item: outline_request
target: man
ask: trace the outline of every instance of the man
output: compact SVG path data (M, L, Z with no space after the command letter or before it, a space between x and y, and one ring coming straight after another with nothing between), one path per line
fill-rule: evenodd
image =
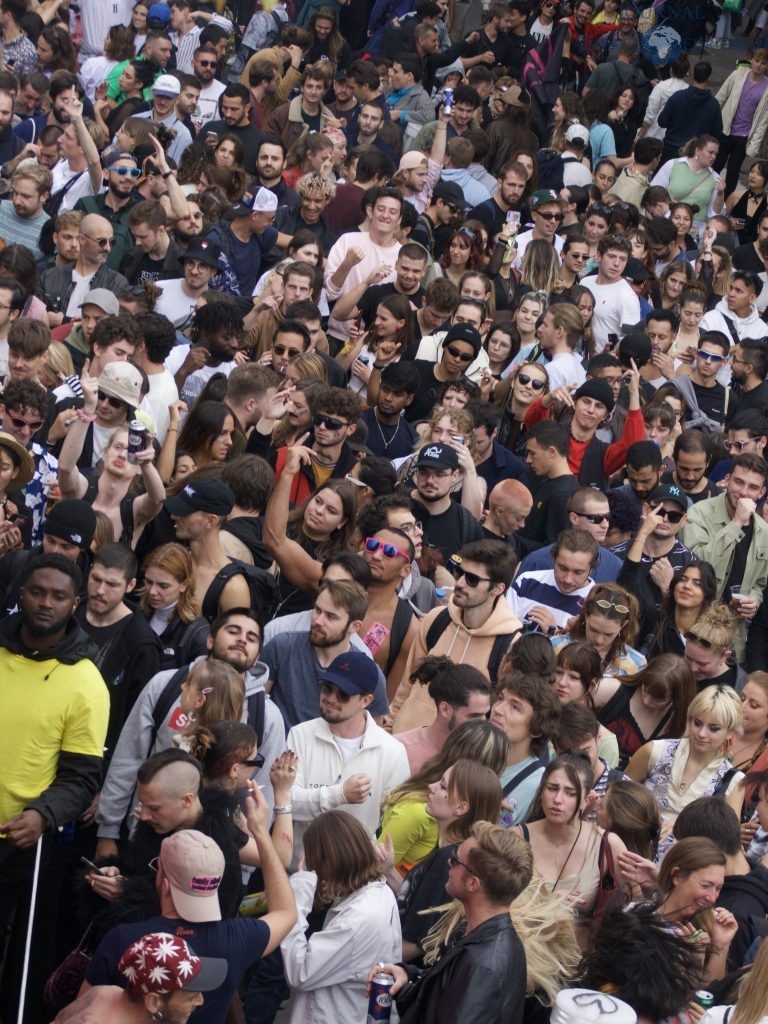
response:
M156 312L172 321L177 331L187 334L197 309L206 299L210 281L220 270L221 248L214 242L196 238L191 240L185 251L176 257L183 270L183 277L161 277L161 293L155 305ZM142 264L146 265L155 261L150 251L142 250ZM137 269L132 272L134 276L142 271ZM146 244L146 236L142 234ZM167 261L159 261L161 265Z
M695 360L686 379L682 371L673 379L684 397L687 399L688 381L700 413L704 418L702 425L710 431L719 431L726 417L726 389L717 379L719 371L724 368L728 360L731 346L728 338L716 330L700 334ZM735 398L728 392L728 409Z
M471 85L459 84L454 91L452 113L437 120L433 119L421 129L409 146L409 150L428 151L431 147L440 123L445 121L448 140L466 135L472 125L475 112L480 105L480 99L476 90Z
M414 670L427 654L447 656L460 663L470 664L486 673L493 683L498 678L501 661L521 627L520 621L504 599L504 593L512 581L517 561L514 551L502 541L484 539L464 544L451 557L451 571L455 579L453 594L446 608L435 608L422 618L398 689L391 708L394 733L401 733L432 721L433 710L425 686L413 686Z
M219 137L231 133L242 142L245 151L244 166L249 171L255 167L256 155L263 134L260 129L251 123L249 115L250 93L246 85L230 82L220 94L218 104L220 119L209 121L204 129L200 133L196 142L196 147L201 150L207 133L214 133Z
M227 256L237 277L240 295L251 296L261 275L263 254L272 249L275 244L287 247L291 236L282 236L273 226L278 205L278 198L272 191L260 186L255 192L247 192L230 210L231 220L226 223L219 223L209 237L220 244Z
M176 134L167 149L167 156L178 164L185 151L192 143L191 133L179 118L174 108L181 92L180 80L172 74L162 74L155 79L152 88L152 105L151 110L134 115L165 126Z
M368 428L367 446L373 454L392 460L407 457L412 451L417 436L403 413L413 401L419 385L418 374L409 362L402 360L396 363L389 364L382 370L376 402L364 412L362 418Z
M568 519L568 527L577 528L591 534L598 544L598 559L590 575L595 583L615 582L622 565L621 560L603 545L608 531L610 508L607 497L600 491L592 487L580 487L568 497L566 508ZM553 544L538 549L525 556L520 565L519 572L522 573L552 568L553 560L552 552Z
M637 597L641 610L641 627L638 635L645 636L655 628L663 599L675 572L696 561L696 557L678 537L685 524L689 501L678 486L661 484L650 493L647 505L648 510L635 537L630 541L624 541L611 550L625 560L617 582Z
M116 429L120 427L126 428L135 417L141 401L144 383L141 372L125 360L106 365L96 379L89 373L83 375L94 384L95 395L86 396L84 409L87 418L78 422L85 424L85 434L82 440L82 446L76 461L77 469L87 476L102 458ZM73 466L67 483L75 488L81 485ZM127 482L124 477L122 482L127 492ZM154 515L158 512L154 505L151 510ZM119 495L119 500L125 497L124 493Z
M266 121L266 130L271 134L278 135L289 150L307 131L320 132L332 116L322 101L328 83L324 70L320 65L310 66L304 72L299 88L299 95L292 100L277 107Z
M491 685L488 679L482 672L470 665L454 663L447 658L427 656L417 668L418 679L427 683L427 691L436 709L435 718L430 724L395 734L396 738L405 747L411 774L418 772L426 760L439 754L450 733L464 722L487 718L490 708Z
M349 145L367 148L374 147L395 163L397 158L394 149L385 142L379 133L382 125L386 123L384 113L378 103L373 101L362 103L357 120L357 133L353 135L348 133Z
M264 135L258 146L256 153L256 173L254 180L257 184L273 192L277 196L279 206L287 206L291 208L297 208L300 204L300 200L294 189L288 187L282 176L285 164L287 150L279 135Z
M610 194L639 208L644 194L650 183L651 177L659 165L662 148L662 140L649 137L642 137L637 140L634 146L631 162L625 166L610 189ZM610 66L609 65L601 65L593 72L594 76Z
M26 293L14 278L2 274L0 278L0 375L5 376L8 371L8 335L11 325L20 317L26 301Z
M533 498L529 489L518 480L506 479L496 484L489 494L487 500L488 512L483 521L482 526L485 536L491 539L501 538L514 547L519 555L520 551L517 534L523 527L533 507Z
M543 240L553 245L558 258L564 244L564 238L555 233L563 218L560 200L556 192L548 189L543 189L533 193L530 200L530 207L533 219L533 229L523 232L517 236L517 253L514 259L514 265L517 270L522 266L522 259L528 244L533 240ZM498 193L494 200L498 201Z
M416 460L415 487L410 497L429 513L425 536L427 543L441 551L445 559L468 542L482 539L483 534L479 523L471 513L450 496L462 479L457 451L449 445L436 443L422 446Z
M171 38L175 48L176 64L177 70L186 74L193 74L193 56L197 49L202 29L197 24L191 12L188 0L170 0L169 4L171 15Z
M486 402L471 403L468 407L474 421L473 435L475 451L473 458L477 474L486 483L486 494L490 494L500 481L511 478L527 482L528 474L524 462L498 442L497 437L500 420L498 415Z
M266 366L281 377L285 377L289 362L297 356L311 349L311 339L308 329L301 323L290 318L280 320L276 319L273 336L270 340L272 347L265 352L260 361L260 365ZM272 308L266 308L263 312L272 314Z
M420 126L434 121L435 104L421 84L423 77L423 67L421 61L417 55L403 52L398 54L389 71L389 87L385 90L388 107L390 107L392 120L406 130L408 125Z
M8 380L30 380L40 384L39 375L46 363L51 344L51 334L49 328L42 322L25 317L16 319L10 327L8 334Z
M374 269L358 287L346 293L335 303L334 312L338 319L355 318L361 313L363 325L368 329L373 323L378 306L382 299L395 294L407 296L415 309L419 309L423 302L425 294L421 284L427 269L428 255L423 246L409 240L399 251L395 265L395 280L389 283L379 284L380 268Z
M2 63L17 76L33 72L38 67L38 59L36 47L26 34L22 27L22 22L27 10L26 4L21 0L2 0L0 7L0 29L2 45Z
M420 375L421 386L413 404L408 411L409 421L414 422L428 418L434 405L441 400L446 382L462 377L479 384L488 366L488 355L482 347L480 333L485 319L486 307L483 301L470 298L462 298L454 309L448 328L420 338L418 342L414 341L406 351L408 359L413 357L414 365ZM369 393L375 393L378 370L374 369L374 373L369 381Z
M635 500L638 507L646 503L650 494L660 483L663 463L659 446L650 440L643 440L631 444L627 451L627 462L626 469L627 483L617 489Z
M379 825L379 809L387 794L410 775L405 748L376 724L369 711L378 683L378 671L374 663L362 653L352 651L336 655L319 673L319 694L320 716L293 726L288 735L287 746L297 754L299 761L293 793L294 843L294 865L303 855L303 834L308 824L326 810L342 806L374 836Z
M566 425L551 420L534 424L526 433L526 462L533 477L531 486L534 503L532 513L527 518L525 526L519 531L522 537L540 546L553 543L568 524L565 500L579 487L579 481L572 473L568 463L569 433Z
M361 207L367 192L383 187L396 171L395 163L376 148L353 147L349 152L348 159L354 167L355 181L338 182L335 195L324 211L327 222L338 236L348 231L356 230L366 217Z
M576 187L587 187L593 183L592 175L587 167L582 163L589 140L589 130L583 125L578 123L569 125L565 132L564 141L564 149L560 156L563 164L562 169L563 187L568 189ZM562 188L559 193L561 200L565 199ZM559 173L555 169L554 174Z
M496 238L506 221L506 215L510 209L518 210L528 182L527 172L524 166L516 162L510 162L503 165L499 171L497 182L498 190L492 198L472 209L468 215L469 219L476 220L483 224L491 238Z
M711 331L720 332L737 344L741 341L764 339L765 333L765 324L760 318L755 303L758 287L756 275L743 271L734 271L726 297L720 300L714 308L705 314L700 323L700 332L705 333Z
M110 710L105 747L105 760L108 764L125 721L146 681L159 671L162 649L160 643L141 612L125 602L125 597L135 589L138 566L135 555L122 544L104 544L96 551L87 582L87 600L75 611L75 618L85 633L93 642L98 652L93 659L107 685L110 698Z
M43 208L50 194L52 185L52 175L48 169L31 162L16 170L11 179L11 201L0 201L0 233L7 244L16 244L24 246L31 251L37 261L43 257L39 246L40 233L44 225L50 218Z
M262 541L262 530L263 518L268 499L274 487L274 475L270 466L260 456L244 453L228 461L221 477L233 493L234 503L232 511L222 527L220 541L222 548L230 558L268 570L273 566L273 560ZM254 404L264 405L266 392L274 393L275 387L269 387L263 392L265 368L250 365L239 369L247 371L241 377L238 373L238 387L244 392L243 405L247 408ZM272 411L267 404L267 412Z
M0 93L0 170L5 178L12 173L17 161L24 158L24 143L13 128L14 114L14 93L4 88Z
M552 636L556 629L565 629L570 618L578 613L585 599L595 582L591 574L598 559L598 544L593 535L585 530L577 528L568 528L560 534L552 547L552 568L519 573L507 593L507 599L514 613L525 623L532 623L535 629Z
M202 478L193 485L187 485L177 494L166 500L164 504L172 519L178 540L188 542L195 578L195 594L204 616L210 622L229 609L251 607L251 594L247 576L238 563L232 563L222 549L219 538L222 522L232 511L234 499L228 487L219 480ZM234 569L221 586L223 569Z
M215 78L218 67L216 48L212 43L206 43L198 47L194 52L192 59L192 72L199 82L201 87L198 99L198 108L194 113L193 122L198 132L205 129L216 117L218 113L218 101L225 88L224 83Z
M619 24L613 31L602 36L595 46L595 59L602 63L607 62L612 63L617 61L622 51L628 52L631 63L636 66L641 60L640 37L637 30L638 22L638 15L631 6L623 6L619 14ZM644 77L634 79L632 84L639 88L647 84ZM620 89L627 82L623 80L614 86L614 90Z
M95 289L105 289L120 297L130 285L123 275L107 267L106 262L114 240L114 229L107 219L97 214L89 214L82 218L79 231L80 241L79 255L75 263L60 267L51 267L42 274L38 287L38 293L48 309L48 322L51 327L58 326L66 319L75 319L87 293Z
M329 252L338 235L329 226L323 216L323 212L335 194L336 184L323 174L312 171L300 177L296 183L296 193L299 198L299 205L292 207L284 206L278 210L273 226L282 234L292 237L300 231L309 230L320 242L324 252ZM270 262L280 253L272 252Z
M4 930L10 925L17 905L26 903L34 869L36 844L43 836L46 849L60 830L84 814L99 787L102 770L102 754L109 712L109 696L101 675L91 660L96 651L73 618L82 582L80 571L64 555L41 555L29 561L22 577L20 614L4 618L0 627L0 663L3 667L4 710L0 730L7 761L0 784L0 829L4 838L0 842L1 886L0 914ZM32 950L33 963L41 955L33 941Z
M290 494L291 504L295 506L305 500L317 489L320 479L324 481L332 477L344 477L354 466L357 460L355 455L349 447L348 441L356 431L361 409L360 401L357 395L349 389L328 387L313 404L314 419L313 424L314 439L308 449L310 456L310 465L304 465L294 478ZM278 449L275 461L275 472L278 479L282 474L290 446L284 446Z
M431 257L435 257L435 231L439 228L451 226L456 222L458 211L466 208L464 194L456 183L441 180L434 186L428 204L423 213L420 213L410 237L411 241L422 245Z
M407 993L409 981L419 981L416 999L398 1005L401 1021L406 1024L430 1020L501 1020L517 1022L521 1019L525 990L525 957L523 947L510 921L508 905L529 885L533 865L530 847L514 833L487 821L473 824L471 837L463 841L450 861L446 894L461 904L468 923L464 935L428 970L389 964L376 964L369 977L382 970L396 980L390 991L393 997Z
M765 457L765 448L768 443L768 419L758 410L752 409L735 415L727 429L727 437L722 443L730 457L720 460L708 473L711 484L718 484L732 468L732 457L738 454L751 452Z
M573 354L580 342L583 329L583 320L578 308L570 303L558 303L548 310L536 331L539 344L545 356L545 367L551 392L562 386L578 386L584 383L586 376L581 360Z
M758 455L747 453L734 457L730 473L725 478L725 493L697 503L688 512L686 525L681 536L683 541L696 557L712 564L717 578L717 596L732 604L731 594L739 593L736 610L741 620L741 628L736 638L736 653L738 662L743 660L746 628L757 611L768 579L768 526L756 511L765 494L768 471L768 462Z
M181 710L182 684L186 682L192 667L202 656L225 662L237 671L243 679L245 698L242 716L257 732L259 750L264 758L264 765L256 770L254 779L263 786L266 801L274 800L268 769L285 748L285 727L277 705L264 693L269 671L259 659L261 648L261 628L252 610L233 608L219 616L201 638L198 631L196 642L182 645L179 654L182 659L182 668L160 671L147 682L122 729L113 759L106 774L96 817L98 828L97 856L113 857L118 855L117 841L126 820L130 823L135 794L137 772L155 748L163 750L174 746L174 738L188 724Z
M176 343L176 332L170 320L159 313L148 313L137 317L136 324L143 342L134 354L133 361L145 374L149 383L149 389L143 403L151 414L154 426L154 434L159 444L163 444L168 431L170 419L169 407L178 401L178 390L173 376L165 367L165 362Z
M120 265L120 271L130 284L135 285L180 277L179 245L170 237L167 227L168 218L165 209L161 203L156 201L142 201L133 207L128 216L128 224L135 245L127 251Z
M262 131L264 127L265 115L264 105L266 100L274 96L280 86L280 73L276 66L268 60L258 60L251 65L248 72L248 84L250 95L250 109L249 116L252 123Z
M348 657L352 653L360 653L371 662L376 677L370 692L373 696L370 713L378 719L388 712L385 681L380 669L370 660L370 652L364 653L353 649L350 637L359 633L367 610L367 595L358 583L326 580L320 587L312 611L310 630L297 632L280 632L264 646L263 661L268 666L271 683L270 694L289 727L314 719L321 709L319 683L336 658Z
M590 290L595 300L595 309L592 325L596 351L601 353L609 344L611 334L622 338L625 333L623 324L637 324L640 319L639 300L629 284L622 277L632 248L627 240L615 236L602 238L598 244L597 275L583 278L581 283Z
M673 94L668 100L658 119L658 125L666 130L661 158L661 166L677 157L681 148L689 139L705 134L712 136L714 142L722 137L722 114L720 105L712 94L708 85L712 72L712 65L705 60L694 64L692 85ZM666 185L664 181L657 181L658 173L652 183Z
M127 216L138 201L133 192L134 186L141 173L137 159L133 153L121 150L110 157L106 171L107 190L95 196L84 197L77 202L76 209L86 214L98 214L112 224L114 231L114 242L106 264L114 269L119 269L121 259L133 244Z
M707 478L707 470L712 452L712 444L709 437L698 429L686 429L676 438L673 453L674 469L662 476L661 483L679 487L688 498L692 504L714 497L719 493L717 486Z
M81 329L83 347L78 349L81 373L86 357L89 361L89 375L99 377L108 364L127 361L133 357L140 340L135 321L126 314L114 313L100 315L107 306L111 311L117 304L110 303L103 294L107 289L94 289L86 293L83 299ZM79 396L66 381L52 392L58 409L70 408ZM55 440L64 434L53 437L53 427L49 435L49 440ZM74 352L74 346L70 345L70 350Z
M102 171L99 153L95 140L102 140L101 131L93 121L85 121L83 115L83 104L75 95L68 103L66 108L69 120L64 129L60 142L61 158L52 169L51 202L57 205L57 212L72 210L81 197L97 194L102 184Z
M189 405L197 396L211 377L219 371L228 377L236 365L234 358L238 350L243 330L243 321L236 307L228 302L209 302L195 310L189 333L191 341L190 345L176 345L165 362L166 369L174 376L181 398Z
M618 31L603 37L601 43L608 41L608 49L600 54L601 63L592 71L581 95L585 96L591 91L598 91L611 96L629 86L639 90L648 85L645 75L636 66L640 55L636 29L636 20L631 9L621 11Z
M665 269L673 264L686 261L686 255L684 250L677 240L677 230L670 220L663 217L654 217L647 223L646 230L648 236L649 248L655 259L655 272L657 277L661 275Z
M765 414L768 409L768 382L765 378L768 371L768 349L765 344L757 340L746 340L734 345L730 356L732 379L731 400L726 420L727 427L737 415L753 410Z

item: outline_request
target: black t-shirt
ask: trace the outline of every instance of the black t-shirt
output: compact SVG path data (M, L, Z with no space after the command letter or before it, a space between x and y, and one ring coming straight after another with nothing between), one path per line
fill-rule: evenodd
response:
M705 387L690 380L701 412L721 424L725 418L725 387L717 381L713 387Z
M730 571L723 587L723 596L726 601L730 600L730 587L739 585L743 582L749 549L754 535L754 523L751 518L749 524L743 528L743 535L736 545Z
M567 499L580 485L577 477L571 474L564 475L550 480L545 479L537 485L533 485L534 502L532 511L527 518L521 535L525 538L543 545L554 543L558 535L570 525L566 508Z
M358 304L358 309L362 314L364 323L367 329L374 320L378 304L385 298L398 293L393 282L373 286L368 288ZM419 288L414 294L407 296L412 305L417 309L421 307L424 294L423 288Z
M373 409L369 408L362 417L368 428L367 446L373 454L392 460L405 457L411 454L416 438L416 433L410 423L406 420L405 416L401 416L396 425L389 425L380 422L376 417Z
M310 132L319 132L321 127L321 113L319 109L317 113L313 115L306 112L302 106L301 111L302 121L308 126Z
M468 219L476 220L480 222L486 229L490 238L494 238L502 229L506 221L506 211L502 210L494 198L483 202L472 209L468 215Z
M723 492L711 481L707 478L706 485L700 492L693 493L682 487L683 492L690 500L694 504L707 499L718 496ZM679 483L674 479L672 470L663 474L660 482L671 486L680 487Z
M447 860L456 850L456 845L449 845L436 850L412 869L406 877L398 895L403 938L422 947L427 934L439 916L436 909L433 913L422 913L446 904L445 886L448 880L449 865Z
M434 405L438 403L443 382L437 380L434 372L436 364L429 360L415 359L412 363L419 373L420 381L419 388L413 402L405 411L405 415L409 423L416 423L428 417Z
M765 269L751 242L737 247L734 251L733 260L734 269L762 273Z
M75 617L80 625L98 648L98 654L92 659L97 668L101 671L112 647L118 640L131 619L131 615L126 615L117 622L107 626L97 627L88 622L86 615L86 603L82 602L75 613ZM108 686L113 680L105 679Z
M484 536L481 526L468 511L456 502L452 500L447 510L440 514L431 514L424 531L424 539L431 546L439 549L446 560L461 547L466 543L477 540L482 540Z
M164 259L156 260L152 259L148 254L144 254L133 276L133 283L138 284L142 284L146 282L155 282L159 281L163 273L163 267Z

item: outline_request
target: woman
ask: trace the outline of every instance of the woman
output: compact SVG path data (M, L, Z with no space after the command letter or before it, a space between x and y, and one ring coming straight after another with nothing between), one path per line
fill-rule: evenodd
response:
M96 99L96 88L105 82L108 74L119 63L132 60L137 55L132 28L121 25L113 25L109 30L104 42L103 55L91 57L85 60L80 68L79 77L86 95L93 104ZM137 4L133 12L144 4ZM146 25L146 7L144 16Z
M185 419L179 435L170 434L171 439L178 436L178 448L190 454L198 469L213 463L224 463L232 444L232 438L235 428L234 416L223 402L209 401L204 400L195 403Z
M129 152L134 152L138 146L151 145L150 133L152 128L152 121L138 117L128 117L121 124L116 133L116 144L119 150L125 150Z
M94 106L95 119L110 139L115 136L128 118L150 110L150 103L144 99L144 90L151 85L154 78L154 70L151 62L140 60L132 60L127 64L119 78L119 86L122 98L117 101L107 98L97 102Z
M709 253L703 248L696 262L696 270L697 280L706 284L708 291L708 309L715 308L719 300L726 297L731 285L733 269L733 259L731 254L725 246L713 245Z
M768 1018L768 1006L766 1002L766 992L768 992L768 942L762 941L749 971L743 978L739 987L736 1004L727 1005L715 1005L708 1008L700 1024L764 1024Z
M286 157L286 164L282 175L283 179L288 187L295 188L296 183L301 176L312 171L322 174L327 177L332 177L333 155L334 146L332 140L319 133L303 135L289 150Z
M242 142L236 135L224 135L218 140L213 149L213 163L220 167L242 169L244 165L245 151Z
M494 285L490 277L483 273L471 270L464 273L459 284L459 291L461 298L473 298L485 304L487 318L493 321L496 311L496 307ZM471 230L477 230L484 253L486 247L484 242L485 234L480 228ZM481 324L481 335L485 332Z
M647 233L644 228L641 227L630 230L625 237L630 241L632 248L631 257L640 260L646 268L647 271L655 277L654 266L655 268L655 262L649 248Z
M539 185L538 166L535 154L532 150L518 149L513 152L510 158L512 162L520 163L526 172L527 184L523 194L522 201L525 201L530 194L538 189Z
M47 311L44 303L36 295L38 280L37 264L31 250L27 246L20 244L8 244L0 253L0 276L8 276L14 278L27 293L27 298L21 311L20 316L40 321L47 324ZM60 386L60 380L55 386Z
M658 280L658 285L660 296L660 308L677 311L679 300L685 288L693 279L694 275L690 265L687 261L677 261L670 264L661 274Z
M267 458L279 448L296 442L299 437L312 430L314 413L313 401L325 392L326 384L319 378L306 377L293 383L282 417L276 420L268 416L263 416L257 423L249 437L246 449L249 453L258 454Z
M329 810L314 818L305 831L303 839L305 868L291 875L291 885L296 901L298 916L296 924L280 946L286 979L293 992L288 1019L293 1024L328 1024L332 1021L363 1021L369 1004L365 986L371 963L398 962L402 959L402 937L394 894L381 876L381 866L364 827L346 810ZM326 911L322 925L308 933L308 915L318 906Z
M638 126L636 113L638 109L638 103L636 91L633 86L626 86L615 93L611 100L608 115L608 123L611 128L615 143L616 153L611 162L619 169L631 162L633 149Z
M77 51L70 35L64 28L52 24L43 29L37 41L37 51L39 68L49 79L56 70L65 70L73 74L78 73L78 66Z
M135 47L135 52L140 52L146 42L147 26L147 20L149 4L141 0L137 0L133 7L129 29L132 33Z
M600 723L616 734L620 753L620 766L624 767L632 756L645 744L662 736L675 737L682 735L686 727L687 709L696 692L692 673L684 659L672 654L664 654L653 659L639 674L623 679L603 678L595 695L595 704Z
M283 470L267 505L263 527L264 544L279 566L280 615L311 607L322 573L322 561L329 555L352 548L357 512L356 487L344 481L330 479L300 506L290 512L289 497L294 477L311 459L310 450L301 446L294 446L289 449Z
M502 418L499 430L499 441L510 451L520 454L524 446L523 437L525 430L525 414L536 399L548 392L548 376L544 367L536 362L522 362L511 375L492 388L490 398Z
M662 602L660 624L649 649L650 658L669 652L683 657L686 643L686 634L716 598L717 582L713 568L708 562L700 562L685 566L674 574L667 593Z
M706 300L703 294L688 287L682 293L678 301L678 307L680 319L680 326L676 339L670 352L682 359L689 355L692 362L695 357L695 352L698 348L700 333L700 323L706 311ZM665 401L669 401L670 391L663 396ZM682 402L682 398L678 395L678 401Z
M652 186L666 187L673 202L685 202L698 208L698 215L695 224L702 231L707 219L723 211L725 182L713 169L719 150L719 142L712 135L702 134L693 139L684 147L682 156L668 161L661 167L652 180Z
M191 664L196 658L207 654L206 642L209 632L208 623L202 616L195 594L195 580L194 569L188 549L177 543L168 543L155 548L144 561L142 568L144 583L140 600L141 610L153 632L158 636L163 649L161 669L175 669Z
M414 329L414 315L408 296L393 294L381 300L377 306L373 325L351 345L349 352L345 353L346 345L337 356L337 361L345 368L351 370L351 378L348 386L360 395L367 391L367 384L374 367L381 368L399 360L413 339Z
M545 768L527 825L519 826L519 831L531 846L535 869L544 880L550 892L563 892L569 896L576 920L576 935L582 950L587 947L601 879L600 860L608 855L607 846L613 861L613 879L617 890L622 891L624 880L618 860L625 847L617 835L605 832L593 823L584 821L581 816L591 784L591 767L587 758L571 755L560 755L551 761Z
M554 684L557 697L562 705L573 701L584 704L594 711L594 694L600 678L601 664L600 656L588 643L578 642L569 642L558 650ZM614 768L618 765L619 757L618 746L615 735L608 731L604 726L600 726L597 738L598 744L597 754L609 767Z
M618 0L605 0L603 7L600 11L593 15L590 21L594 24L611 24L618 25L619 19L619 4Z
M561 154L565 148L565 133L570 123L578 122L588 128L588 122L585 114L584 105L580 97L574 92L567 91L561 94L556 100L552 108L553 120L550 139L549 148Z
M526 290L537 292L541 291L547 293L553 291L559 275L560 263L555 250L551 242L541 239L533 239L526 248L521 264L521 279L524 285L529 286Z
M584 236L589 248L589 259L585 267L585 274L591 274L596 268L597 245L609 232L612 222L612 212L610 207L603 203L594 203L587 209L584 225Z
M477 233L470 228L463 226L452 232L448 239L439 262L444 276L459 289L462 277L467 270L480 270L484 264L484 257L482 243Z
M19 513L19 508L8 496L8 492L20 492L32 480L35 470L34 462L29 452L8 433L0 432L0 523L10 523ZM18 526L6 529L0 536L0 554L16 546L21 546L21 536Z
M581 610L572 623L566 636L552 637L552 644L556 651L574 641L582 641L592 646L601 659L600 676L617 676L634 675L646 666L646 658L631 646L637 637L638 625L638 604L635 597L617 584L604 583L594 586L587 597Z
M508 321L499 321L491 324L482 346L488 354L489 362L488 375L498 381L501 377L502 372L506 369L518 351L519 341L517 333Z
M540 294L529 294L522 297L519 304L514 312L513 323L517 330L520 341L520 348L516 359L522 362L521 355L526 358L531 350L538 344L536 331L538 322L546 311L546 297ZM513 370L508 367L506 372L508 377Z
M698 244L691 234L695 214L697 211L691 204L683 202L676 202L670 206L670 219L678 233L676 241L683 251L687 252L696 248Z
M748 173L746 188L738 186L729 196L726 202L726 211L731 216L733 225L737 230L739 241L743 244L755 241L757 234L757 226L768 209L768 200L766 193L768 186L768 160L757 160L752 165Z
M552 33L556 16L558 12L558 5L557 0L542 0L535 20L532 22L528 31L537 44L545 41ZM610 0L610 2L615 4L617 0Z
M306 65L312 65L322 60L327 60L331 62L334 75L337 68L347 68L351 67L352 57L350 47L339 29L338 18L338 11L329 6L324 6L317 9L308 22L306 27L313 35L314 41L305 57Z
M499 728L484 720L466 720L451 731L441 749L416 768L410 778L390 792L384 804L378 839L385 844L391 840L395 867L403 877L436 848L439 836L437 822L426 810L430 787L438 782L451 767L463 759L488 767L498 776L506 765L509 747L508 739ZM453 676L460 685L466 686L468 676L478 685L484 677L473 666L453 664L446 658L427 656L419 667L415 681L443 676L443 685L449 685Z
M654 860L661 832L661 819L658 806L652 793L643 786L633 781L618 779L610 784L603 799L597 808L597 824L602 828L619 836L628 851L648 860Z
M286 380L294 384L311 379L322 383L327 383L327 367L320 355L316 352L303 352L289 360L285 373Z
M632 757L625 770L630 778L643 784L656 795L662 817L664 838L656 858L660 860L669 848L674 820L683 808L699 796L722 795L727 803L740 815L744 798L743 773L732 768L729 752L742 731L743 713L739 697L732 688L725 686L708 686L695 696L688 707L688 736L681 739L657 739L643 745Z
M498 821L501 808L501 788L497 774L490 768L467 759L461 759L445 771L440 779L428 787L427 812L437 823L438 837L437 847L404 878L393 868L393 846L391 840L378 849L388 882L398 895L403 939L401 959L407 961L422 957L424 939L437 918L437 909L447 901L445 890L449 868L457 846L471 834L472 825L477 821Z
M720 601L714 601L684 633L685 645L685 657L689 664L699 689L706 685L714 684L734 687L740 691L746 675L734 656L739 624L732 610Z

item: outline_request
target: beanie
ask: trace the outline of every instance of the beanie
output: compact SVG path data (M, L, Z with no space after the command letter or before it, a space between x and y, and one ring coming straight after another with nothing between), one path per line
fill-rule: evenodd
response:
M458 323L450 327L443 341L443 349L452 341L461 341L471 345L473 347L475 357L478 354L482 345L482 339L477 329L470 324L462 323Z
M44 534L51 535L84 549L90 548L96 530L96 516L91 506L85 501L77 499L66 499L57 503L47 515L43 527Z
M609 413L613 410L615 403L612 390L608 382L600 378L589 378L579 387L573 395L574 402L580 398L588 397L600 402L605 405Z

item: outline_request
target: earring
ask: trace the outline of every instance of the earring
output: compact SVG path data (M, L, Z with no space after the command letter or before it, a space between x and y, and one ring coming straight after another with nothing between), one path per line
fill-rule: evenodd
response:
M152 1020L158 1024L164 1020L163 1014L158 1011L152 1012Z

